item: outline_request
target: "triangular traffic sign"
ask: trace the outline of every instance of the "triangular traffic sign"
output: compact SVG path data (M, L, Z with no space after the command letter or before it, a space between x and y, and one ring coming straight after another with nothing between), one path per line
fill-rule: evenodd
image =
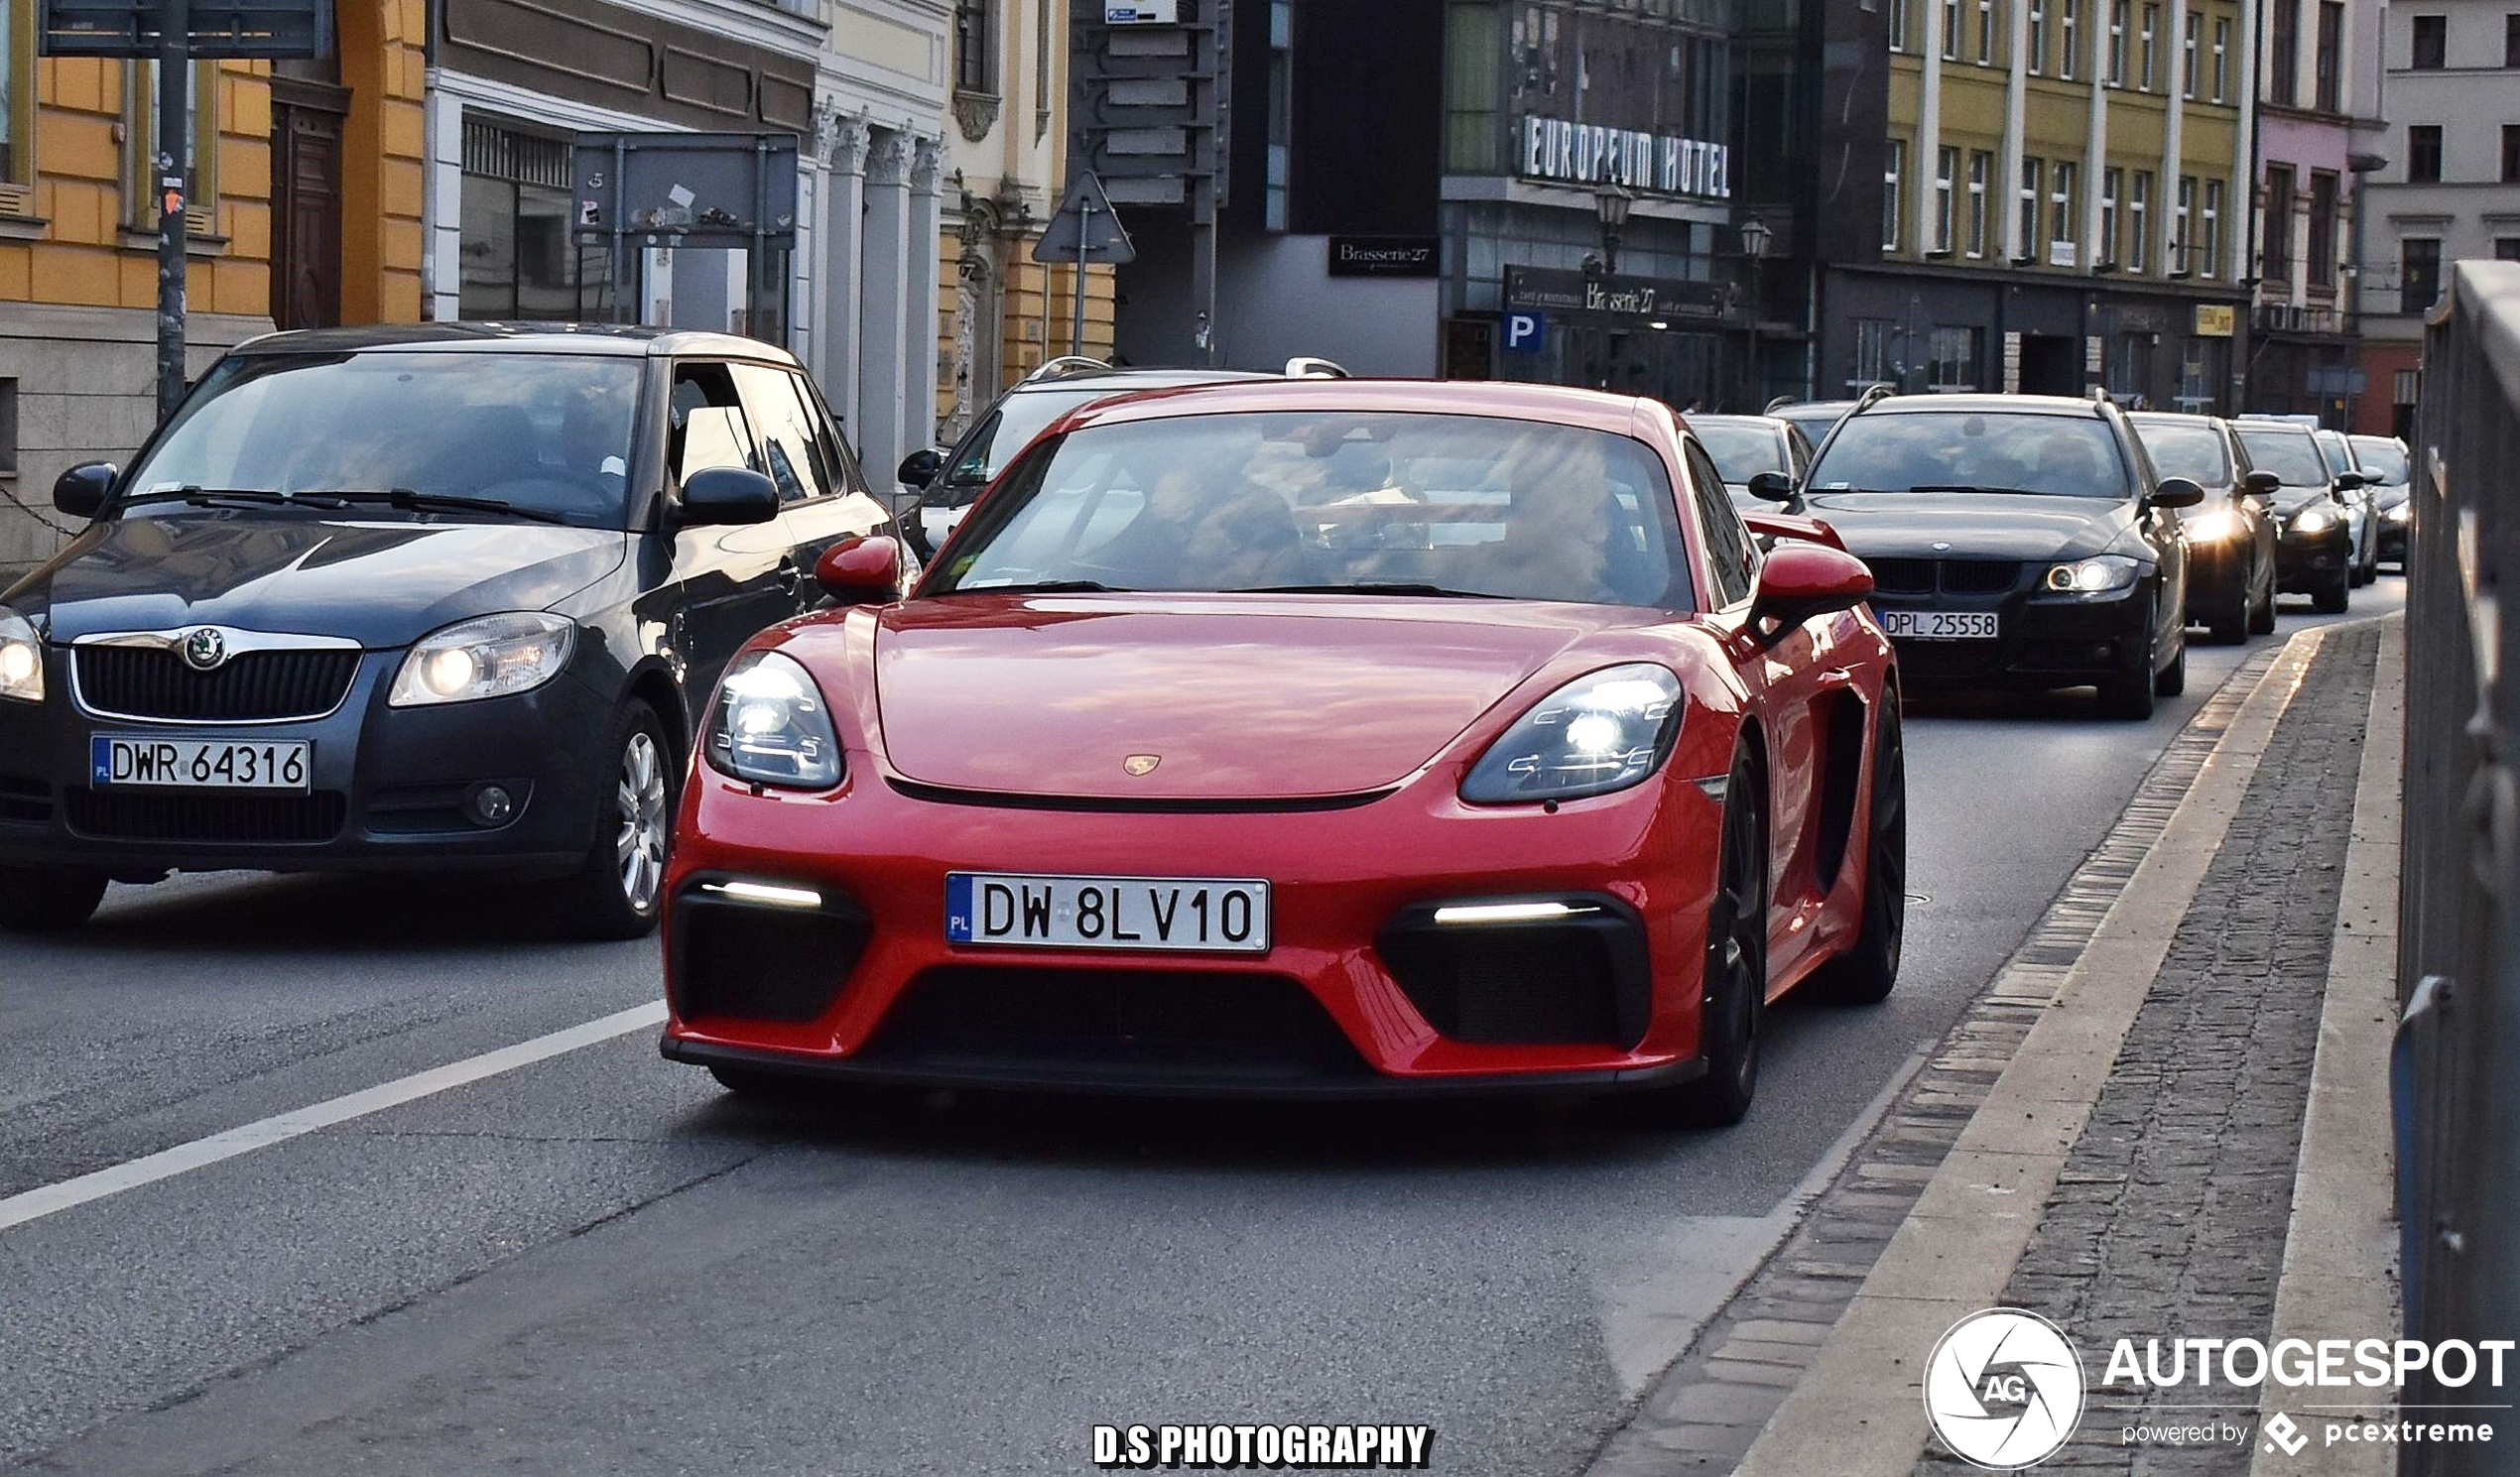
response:
M1135 261L1136 251L1096 174L1086 171L1071 185L1059 208L1036 243L1032 255L1037 263L1072 263L1080 260L1121 266Z

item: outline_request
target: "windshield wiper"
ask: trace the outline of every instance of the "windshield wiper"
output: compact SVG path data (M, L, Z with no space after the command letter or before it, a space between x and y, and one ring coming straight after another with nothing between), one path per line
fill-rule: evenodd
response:
M305 506L336 511L344 504L332 494L320 492L294 494L261 489L211 488L194 485L187 485L179 488L161 489L129 495L119 500L122 506L157 502L180 501L195 506L208 507L224 503L241 503L258 506Z
M1950 493L2018 496L2038 496L2047 495L2024 489L1966 484L1918 484L1907 489L1912 494Z
M1304 584L1241 588L1221 591L1230 594L1350 594L1484 599L1500 599L1508 597L1487 592L1461 589L1421 582L1358 582L1339 584Z
M567 521L561 515L500 500L451 494L422 492L406 488L395 488L383 491L340 491L326 494L347 503L380 504L406 511L469 511L501 514L554 525L565 525Z
M941 593L986 595L1087 593L1126 593L1135 592L1087 579L1061 579L1005 584L964 585Z

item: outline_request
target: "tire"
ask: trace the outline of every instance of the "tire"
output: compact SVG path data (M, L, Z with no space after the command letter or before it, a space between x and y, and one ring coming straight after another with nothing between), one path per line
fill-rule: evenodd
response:
M2245 645L2255 616L2244 587L2231 598L2227 609L2220 611L2207 623L2209 639L2220 645Z
M2348 611L2350 600L2350 584L2347 570L2341 568L2312 591L2313 609L2322 614L2340 614Z
M2168 666L2160 671L2155 679L2154 688L2159 696L2178 696L2185 690L2187 644L2183 633L2178 654Z
M1758 768L1746 750L1736 754L1727 783L1715 892L1707 913L1707 942L1701 976L1701 1053L1706 1073L1670 1093L1661 1114L1678 1127L1727 1127L1742 1121L1755 1095L1765 1004L1769 895L1766 794Z
M2152 665L2158 639L2157 634L2148 633L2146 647L2135 665L2099 687L2100 707L2106 716L2131 721L2148 720L2155 712L2157 691L2157 669Z
M2248 623L2250 634L2259 636L2272 635L2276 631L2277 595L2274 577L2270 573L2262 599L2252 607Z
M600 789L589 851L579 871L561 886L561 914L572 935L593 939L617 940L642 937L654 930L661 911L665 865L670 844L679 778L661 720L645 702L632 700L617 715L608 752L613 783Z
M1865 883L1860 931L1847 950L1827 963L1815 981L1825 999L1840 1005L1871 1005L1886 1000L1894 987L1903 951L1907 871L1904 751L1901 715L1895 695L1885 693L1875 730L1867 830Z
M0 930L35 933L65 932L83 925L98 908L109 880L103 872L74 868L0 867Z

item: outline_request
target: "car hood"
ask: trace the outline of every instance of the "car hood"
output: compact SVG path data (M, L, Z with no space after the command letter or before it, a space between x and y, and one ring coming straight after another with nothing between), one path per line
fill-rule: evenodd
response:
M1831 525L1857 556L1971 557L2032 561L2085 557L2115 547L2130 532L2135 511L2131 500L2023 494L1959 493L1820 493L1806 497L1806 513Z
M880 613L873 655L884 754L904 780L945 789L1000 795L1182 802L1258 800L1352 795L1390 788L1426 765L1526 679L1594 631L1651 613L1518 602L1366 600L1337 597L1127 599L965 595L909 602ZM1126 773L1123 761L1152 754L1160 763L1141 778Z
M2288 485L2279 489L2272 501L2273 508L2280 517L2291 519L2311 506L2325 506L2342 518L2349 510L2348 504L2336 501L2327 489L2298 487Z
M348 637L371 649L400 647L448 622L497 611L543 609L584 588L623 563L630 536L621 532L502 522L445 524L318 518L298 512L218 511L98 522L18 587L12 597L24 614L46 613L56 642L98 633L169 630L196 624Z

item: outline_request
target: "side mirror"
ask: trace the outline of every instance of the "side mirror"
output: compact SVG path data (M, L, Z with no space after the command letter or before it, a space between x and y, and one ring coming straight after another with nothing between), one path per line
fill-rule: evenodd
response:
M1875 581L1868 567L1852 554L1816 543L1780 541L1768 554L1761 568L1752 611L1753 625L1772 623L1777 636L1817 615L1851 608L1872 596Z
M1782 504L1791 502L1795 496L1794 481L1788 473L1770 470L1757 473L1750 477L1746 485L1747 490L1753 497Z
M2279 476L2271 470L2258 469L2247 472L2242 480L2242 490L2245 495L2271 499L2278 494L2282 484Z
M104 506L118 474L117 468L109 462L92 461L73 465L59 475L53 489L53 504L58 511L74 517L93 518Z
M897 470L897 478L903 486L924 491L932 485L945 468L945 452L940 448L928 447L914 452L904 458Z
M2358 489L2367 485L2373 480L2369 474L2358 470L2348 470L2334 474L2333 483L2339 491Z
M2160 479L2154 494L2148 499L2148 506L2158 509L2177 509L2197 506L2205 501L2205 492L2201 485L2192 479L2174 476Z
M696 471L683 483L680 522L685 526L726 526L763 524L777 519L780 505L777 488L768 476L743 467L715 466Z
M890 536L872 535L845 539L825 552L818 561L814 572L818 584L833 600L844 605L890 602L900 597L904 557L899 541Z

